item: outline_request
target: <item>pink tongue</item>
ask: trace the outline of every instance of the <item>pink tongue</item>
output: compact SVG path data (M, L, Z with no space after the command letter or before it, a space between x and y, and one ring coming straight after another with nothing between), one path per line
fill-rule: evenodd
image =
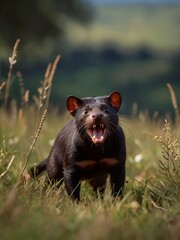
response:
M97 138L95 139L101 139L101 137L103 134L103 133L102 129L94 129L93 131L93 135Z

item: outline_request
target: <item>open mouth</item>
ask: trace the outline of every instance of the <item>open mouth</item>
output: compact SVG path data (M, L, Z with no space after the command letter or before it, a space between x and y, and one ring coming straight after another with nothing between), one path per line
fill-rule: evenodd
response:
M104 124L94 124L91 128L87 130L88 133L92 140L95 144L99 143L103 143L105 137L106 129Z

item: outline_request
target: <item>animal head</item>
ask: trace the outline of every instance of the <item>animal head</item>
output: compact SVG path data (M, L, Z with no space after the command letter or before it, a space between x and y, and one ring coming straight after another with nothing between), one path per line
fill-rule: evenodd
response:
M120 92L113 92L108 96L104 96L92 98L83 98L81 99L74 96L69 96L66 102L67 108L71 115L75 118L77 129L81 136L86 137L95 144L102 144L107 138L111 136L117 128L118 124L118 117L117 113L119 110L122 102L122 98Z

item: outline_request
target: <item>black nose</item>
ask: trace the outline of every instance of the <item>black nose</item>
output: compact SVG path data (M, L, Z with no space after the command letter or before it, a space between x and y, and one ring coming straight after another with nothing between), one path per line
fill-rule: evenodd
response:
M102 114L100 113L96 113L92 114L93 119L97 120L101 120L102 118Z

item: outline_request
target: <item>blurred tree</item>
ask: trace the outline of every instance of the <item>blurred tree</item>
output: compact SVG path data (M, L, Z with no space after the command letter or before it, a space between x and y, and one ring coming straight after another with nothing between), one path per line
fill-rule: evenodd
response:
M10 46L12 49L12 45L15 41L18 38L22 39L23 45L30 43L34 45L38 44L39 46L47 37L54 38L58 37L62 38L64 31L65 25L65 21L69 18L78 21L82 23L87 23L91 20L92 16L92 12L90 7L85 1L81 0L24 0L1 0L0 7L0 38L1 46L3 45L6 49Z

